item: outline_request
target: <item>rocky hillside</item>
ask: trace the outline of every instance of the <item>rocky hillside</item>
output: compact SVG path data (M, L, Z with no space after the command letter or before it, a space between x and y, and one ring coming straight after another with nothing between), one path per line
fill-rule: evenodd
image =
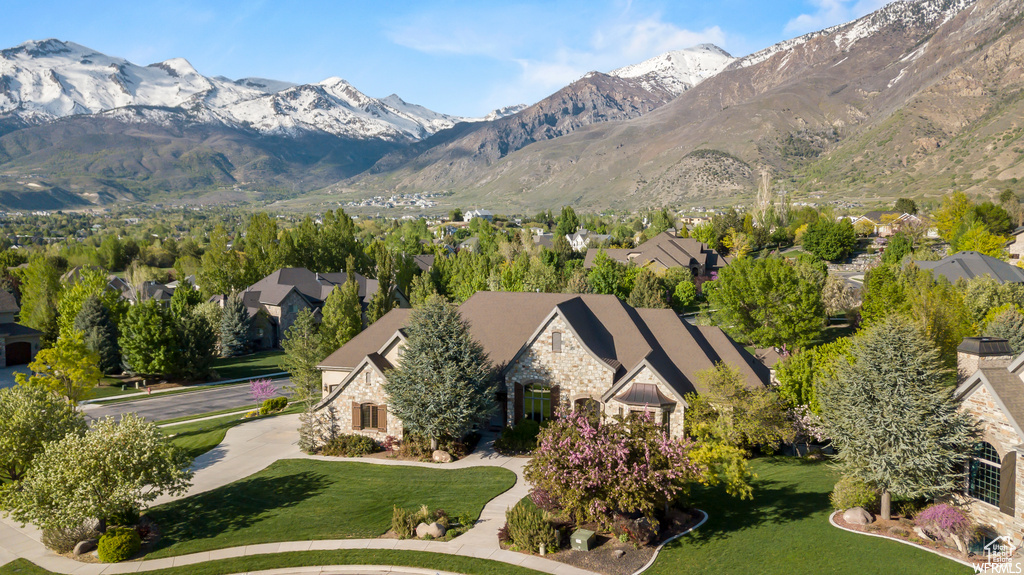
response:
M558 138L539 141L491 162L452 161L454 155L432 163L418 160L342 184L349 189L372 187L405 191L424 187L452 189L468 202L502 210L548 207L570 202L592 208L741 201L752 196L757 172L767 166L786 188L846 197L887 198L899 195L935 195L955 187L985 193L1013 186L1020 190L1024 167L1024 101L1022 5L1016 0L924 0L895 3L854 22L794 39L741 59L655 111L630 120L586 126ZM418 144L425 146L445 132Z

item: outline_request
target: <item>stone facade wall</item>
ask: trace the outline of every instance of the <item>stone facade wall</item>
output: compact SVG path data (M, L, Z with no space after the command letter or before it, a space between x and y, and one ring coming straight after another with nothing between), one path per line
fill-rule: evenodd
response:
M957 352L957 383L960 384L975 373L982 368L1004 368L1011 364L1015 356L1010 355L1006 356L986 356L982 357L971 353Z
M1024 234L1021 234L1014 237L1012 243L1007 247L1010 263L1015 264L1015 265L1024 258Z
M1024 535L1024 472L1024 452L1018 451L1017 458L1014 516L1002 513L998 507L965 495L959 495L956 499L965 506L968 512L978 524L989 531L991 535L1011 535L1015 543L1020 544ZM991 444L1002 458L1022 440L986 388L980 386L962 402L961 410L971 413L979 421L982 440Z
M514 424L515 409L514 383L519 383L524 385L537 382L559 386L561 405L567 406L579 399L588 398L600 401L602 396L614 382L614 371L608 364L593 357L575 337L564 320L557 314L549 323L535 342L514 361L506 371L505 381L508 391L507 417L509 426ZM552 352L552 336L554 332L561 332L561 353Z
M318 411L322 429L331 429L338 434L360 434L382 441L389 435L401 439L403 432L402 422L389 409L387 416L387 429L383 432L373 429L353 430L352 425L352 403L371 403L375 405L387 405L388 399L383 386L385 381L382 375L372 366L364 364L355 374L343 391L329 403ZM349 374L343 372L324 370L324 385L332 385L341 373L343 378Z
M646 365L630 379L622 388L622 392L627 391L634 383L653 384L668 398L675 400L675 392L661 381ZM669 433L671 437L682 437L684 433L684 423L685 407L679 402L674 406L670 408L669 425ZM644 411L644 407L626 405L612 399L605 406L604 412L608 416L618 415L621 407L623 414L631 410ZM646 410L656 412L655 418L656 422L663 422L662 415L663 408L658 407L651 407Z
M281 339L294 322L299 312L303 309L310 307L305 299L296 292L292 290L282 301L280 306L265 306L269 314L277 319L280 338Z

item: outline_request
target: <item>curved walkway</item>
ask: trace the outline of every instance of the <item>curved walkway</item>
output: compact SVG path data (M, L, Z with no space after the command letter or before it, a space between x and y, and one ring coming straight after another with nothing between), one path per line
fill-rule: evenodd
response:
M476 525L465 533L447 542L415 540L373 539L317 540L250 545L153 560L136 561L118 564L83 563L53 553L41 543L39 530L31 526L22 527L6 518L0 519L0 566L21 556L52 572L79 575L102 575L139 572L228 558L306 550L386 549L435 552L492 560L559 575L596 575L591 572L555 561L500 549L497 534L503 523L505 511L529 493L523 474L526 459L502 456L493 451L493 437L485 437L475 452L456 462L442 464L371 458L339 458L307 455L299 450L297 443L298 414L259 420L231 428L220 445L195 460L192 486L186 494L177 497L163 496L154 505L190 496L220 487L258 472L280 459L312 459L330 461L355 461L385 465L397 465L452 469L480 466L503 467L515 473L517 478L515 485L486 504ZM410 572L410 568L395 567L396 572ZM373 567L384 572L391 567Z

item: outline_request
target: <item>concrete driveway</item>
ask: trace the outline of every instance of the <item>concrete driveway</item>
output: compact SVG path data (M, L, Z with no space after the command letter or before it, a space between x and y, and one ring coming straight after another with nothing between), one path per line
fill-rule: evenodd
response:
M30 374L31 372L26 365L21 365L17 366L7 367L0 368L0 389L12 387L16 384L15 377L15 373L19 373Z

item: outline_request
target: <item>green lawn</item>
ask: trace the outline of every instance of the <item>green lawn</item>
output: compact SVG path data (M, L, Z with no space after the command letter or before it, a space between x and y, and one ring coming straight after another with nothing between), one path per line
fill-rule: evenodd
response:
M383 565L431 568L462 573L469 575L541 575L538 571L489 560L416 551L372 550L339 550L335 551L318 551L296 552L252 556L213 561L167 569L138 572L147 575L223 575L253 571L305 566L334 565ZM19 559L0 567L0 575L55 575L25 559Z
M515 475L504 468L484 467L450 470L362 463L300 460L280 460L261 472L217 489L155 508L147 513L161 526L163 537L150 558L166 557L242 545L284 541L378 537L390 528L393 506L412 508L425 504L432 509L442 508L452 516L468 514L477 519L486 502L515 484Z
M268 350L261 352L244 356L228 358L218 358L214 363L214 368L221 379L230 380L244 378L253 378L269 374L283 372L279 365L284 354L283 350Z
M835 480L827 463L811 463L795 458L764 458L751 462L757 477L753 501L743 501L727 496L721 488L695 489L692 495L693 504L709 513L709 520L697 530L666 546L648 573L652 575L685 573L690 574L845 574L856 575L879 574L966 575L974 570L927 552L900 543L842 531L828 523L831 510L828 497Z
M190 457L195 458L214 448L222 442L228 429L240 424L255 421L256 418L245 419L238 414L206 420L160 428L165 435L174 436L170 442L187 451ZM276 414L263 417L272 417L301 411L301 406L294 405Z

